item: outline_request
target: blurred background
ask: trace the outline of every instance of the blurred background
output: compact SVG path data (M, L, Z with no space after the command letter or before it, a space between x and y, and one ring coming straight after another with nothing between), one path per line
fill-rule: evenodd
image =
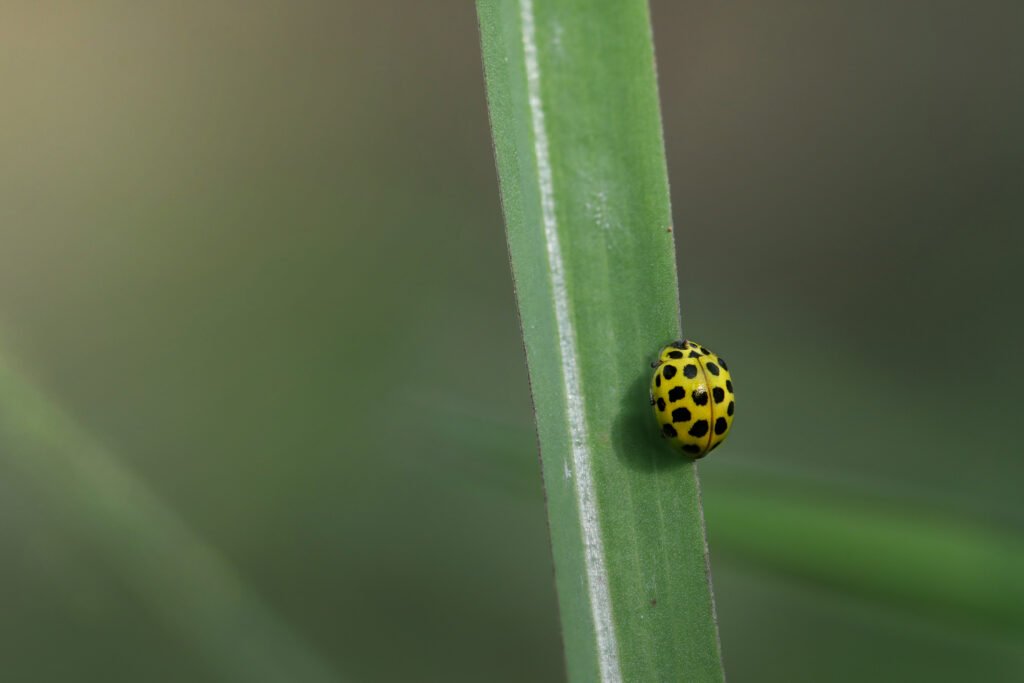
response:
M0 660L5 679L24 681L560 681L564 671L527 377L509 272L487 120L475 14L471 3L216 2L4 2L0 7ZM680 264L684 333L728 356L740 395L740 415L728 447L700 464L725 664L731 681L1024 681L1024 559L1020 417L1024 187L1024 10L1018 2L655 2L652 10Z

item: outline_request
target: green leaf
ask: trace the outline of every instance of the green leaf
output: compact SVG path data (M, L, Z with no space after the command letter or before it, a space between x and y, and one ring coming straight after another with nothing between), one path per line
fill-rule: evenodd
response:
M649 364L660 346L680 336L673 236L648 10L643 0L606 3L566 0L480 0L478 4L489 103L507 232L536 414L569 676L576 681L723 680L707 557L696 467L661 443L648 402Z
M747 564L838 589L849 595L869 598L952 624L977 624L993 633L1012 634L1016 639L1024 630L1024 541L997 526L917 503L908 496L902 500L871 496L861 491L850 492L829 483L803 481L794 477L773 476L763 472L718 473L707 505L713 545L722 553Z
M224 680L265 681L299 680L311 683L330 683L342 680L318 654L256 595L217 550L190 528L104 446L24 378L7 355L0 348L0 437L7 484L26 487L74 537L101 550L115 576L168 630L195 648Z

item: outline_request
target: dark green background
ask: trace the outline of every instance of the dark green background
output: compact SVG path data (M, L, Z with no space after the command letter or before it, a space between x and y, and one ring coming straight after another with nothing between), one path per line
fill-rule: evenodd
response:
M292 636L344 681L559 681L564 675L526 373L505 246L484 98L475 15L469 3L218 2L3 3L0 15L0 351L46 398L100 444L151 500L172 510L198 542L207 544ZM992 681L1024 678L1020 625L991 623L907 597L851 587L790 562L762 562L715 511L716 495L748 483L752 511L759 495L829 502L836 498L893 516L963 521L1014 543L1024 528L1020 423L1024 185L1023 11L1018 3L676 3L652 3L680 267L684 332L727 357L739 392L738 418L728 445L701 465L724 655L730 681ZM55 501L80 495L20 466L19 443L0 434L0 663L12 680L199 681L230 679L187 622L171 628L153 606L160 582L128 581L118 553L93 542ZM791 538L799 552L814 558L815 540Z

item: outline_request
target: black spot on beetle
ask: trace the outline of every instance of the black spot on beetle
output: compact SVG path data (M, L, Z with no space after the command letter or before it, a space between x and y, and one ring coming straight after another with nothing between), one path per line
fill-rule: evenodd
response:
M701 453L701 447L696 445L691 444L687 444L682 447L682 449L684 452L697 455Z
M727 413L729 416L733 416L734 412L734 401L730 401L727 408Z
M695 378L697 376L698 372L697 366L694 364L687 364L683 369L683 373L686 378L691 379Z
M658 408L659 411L664 412L666 408L666 406L664 398L659 397L657 400L657 404Z
M696 351L691 351L689 355L690 358L699 358L703 355Z
M683 352L681 351L675 350L677 351L672 351L668 352L667 356L673 359L679 359L683 358Z
M715 434L718 435L724 434L728 427L727 420L723 417L718 417L716 420L714 430Z
M669 380L676 375L677 369L674 365L666 364L662 371L665 380Z
M724 401L725 394L724 390L720 387L714 387L712 391L713 400L717 403Z
M731 393L733 393L733 385L731 379L727 379L726 382L726 386L727 390Z
M707 420L698 420L693 425L688 432L689 435L695 437L702 437L707 434L709 428Z
M683 340L677 340L672 342L669 346L679 349L685 348L687 342Z
M723 358L719 357L718 360L719 365L723 368L723 369L728 370L728 366Z
M682 386L677 386L672 388L668 393L669 402L676 402L685 398L685 390Z
M708 362L705 366L706 368L712 375L717 376L720 374L720 368L716 364L712 362Z
M698 386L692 393L692 399L695 404L699 406L707 405L708 397L706 389L704 386Z
M657 374L655 379L655 383L656 387L660 387L661 385L661 375Z
M686 422L691 421L692 417L689 410L685 407L681 407L676 409L672 411L672 419L673 423L682 422Z
M678 433L675 429L671 424L665 423L662 427L663 434L668 437L676 437Z

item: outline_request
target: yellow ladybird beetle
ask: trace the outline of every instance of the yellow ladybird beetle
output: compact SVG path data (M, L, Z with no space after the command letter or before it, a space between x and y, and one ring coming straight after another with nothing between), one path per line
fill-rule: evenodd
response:
M719 445L727 436L733 421L735 406L732 380L725 361L699 344L688 340L674 341L660 350L658 360L651 365L655 369L651 384L650 399L663 436L671 441L673 447L696 459L704 456Z

